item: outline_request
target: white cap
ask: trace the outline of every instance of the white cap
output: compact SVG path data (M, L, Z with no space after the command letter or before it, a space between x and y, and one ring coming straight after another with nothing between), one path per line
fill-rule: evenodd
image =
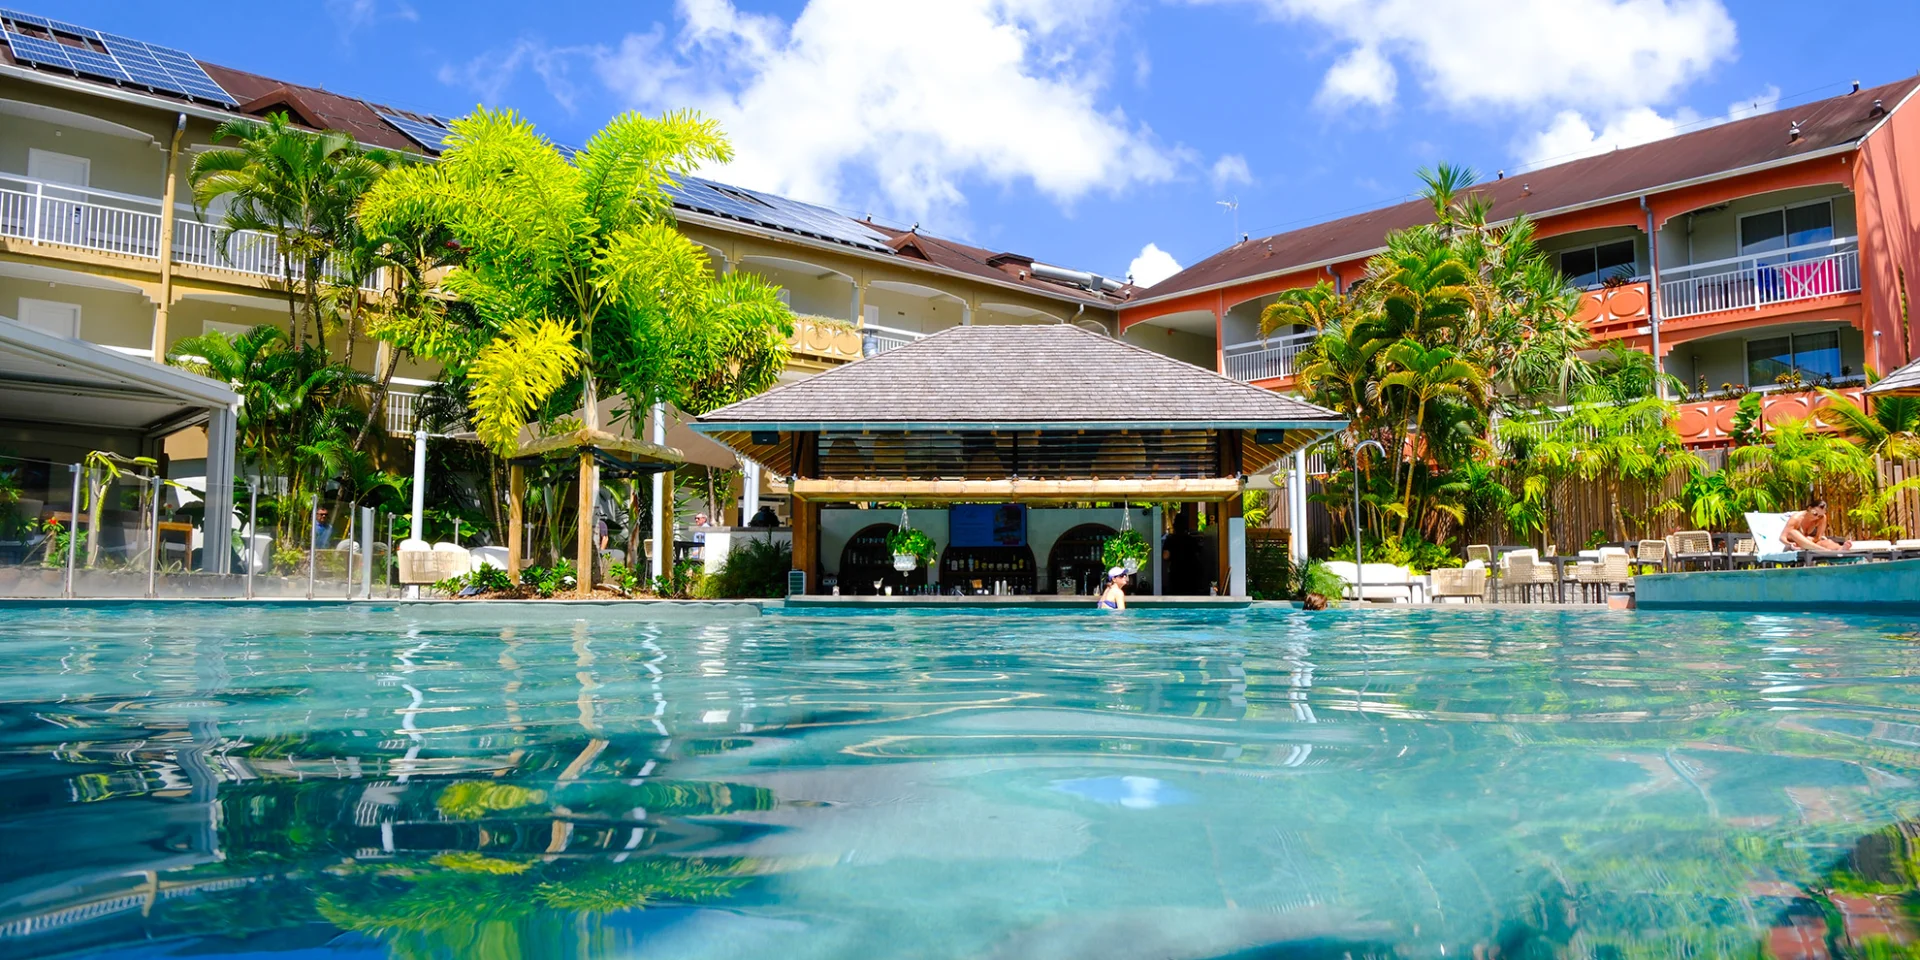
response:
M1109 579L1125 575L1128 573L1123 566L1116 566L1111 568L1106 572Z

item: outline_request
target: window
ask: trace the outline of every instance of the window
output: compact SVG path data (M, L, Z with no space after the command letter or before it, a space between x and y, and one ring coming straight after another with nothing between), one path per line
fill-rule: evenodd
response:
M1635 240L1626 239L1564 251L1560 255L1561 271L1571 285L1582 287L1591 286L1616 276L1629 277L1636 273Z
M1739 221L1741 255L1746 256L1830 241L1834 238L1832 207L1831 201L1823 200L1812 203L1761 212L1742 216ZM1818 251L1791 255L1792 259L1819 255Z
M1747 345L1749 386L1763 386L1775 383L1779 377L1796 369L1805 380L1816 381L1825 378L1837 378L1843 375L1838 332L1829 331L1752 340Z

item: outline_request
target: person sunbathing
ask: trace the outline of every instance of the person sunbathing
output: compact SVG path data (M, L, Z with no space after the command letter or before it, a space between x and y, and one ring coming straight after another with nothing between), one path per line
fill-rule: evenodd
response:
M1836 541L1827 537L1828 511L1825 501L1819 501L1789 518L1780 538L1787 548L1797 550L1839 551L1850 548L1851 540Z

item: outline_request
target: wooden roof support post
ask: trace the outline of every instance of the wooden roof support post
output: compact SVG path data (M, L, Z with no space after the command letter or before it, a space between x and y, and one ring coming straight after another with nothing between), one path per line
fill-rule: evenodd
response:
M658 494L653 505L653 547L659 574L671 581L675 560L675 532L676 476L674 471L662 471L656 475L655 490Z
M793 568L805 572L808 593L819 592L820 563L819 558L819 532L821 508L819 503L795 496L791 500L792 526Z
M524 546L524 502L526 495L526 485L523 465L517 463L509 463L509 492L507 546L509 554L507 572L510 580L515 586L519 584Z
M594 567L596 541L595 504L595 482L597 471L593 453L584 450L579 457L578 494L578 522L576 558L577 595L583 599L591 596L595 580Z

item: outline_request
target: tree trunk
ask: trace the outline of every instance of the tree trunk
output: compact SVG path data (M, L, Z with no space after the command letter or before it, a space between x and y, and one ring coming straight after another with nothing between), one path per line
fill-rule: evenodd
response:
M327 350L325 341L324 330L318 311L318 277L319 267L322 262L311 258L307 259L304 279L306 320L312 326L317 344L325 356Z
M353 450L363 450L368 437L374 428L384 420L384 410L388 397L390 381L397 368L398 350L389 351L387 366L380 374L375 386L367 421L363 424L355 440Z
M298 295L292 274L292 259L282 251L280 257L282 264L289 319L289 333L296 348L304 342L304 328L300 321L297 306Z
M1405 497L1403 503L1403 513L1400 519L1399 532L1404 537L1408 520L1412 516L1413 504L1413 490L1417 465L1412 456L1408 454L1408 459ZM1411 449L1414 436L1423 438L1424 404L1416 408L1414 433L1408 437L1408 445Z

